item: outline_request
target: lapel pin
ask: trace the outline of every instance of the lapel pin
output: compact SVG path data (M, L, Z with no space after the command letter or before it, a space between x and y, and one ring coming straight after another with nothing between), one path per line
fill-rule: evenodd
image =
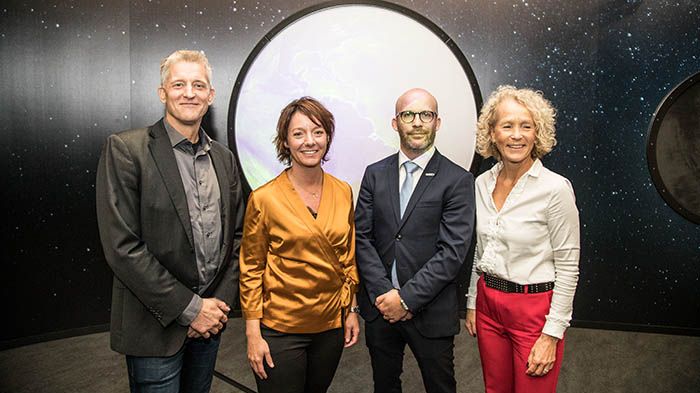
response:
M435 173L425 173L425 175L426 177L435 176Z

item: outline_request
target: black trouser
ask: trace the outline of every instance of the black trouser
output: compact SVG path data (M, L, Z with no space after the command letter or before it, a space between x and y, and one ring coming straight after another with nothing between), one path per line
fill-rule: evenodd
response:
M421 372L426 393L456 393L456 381L454 375L454 336L431 338L421 335L411 320L392 324L386 321L381 316L370 322L365 322L366 343L369 349L372 364L375 393L398 393L402 392L400 376L402 372L405 347L407 343L416 359Z
M256 382L259 393L325 393L330 385L340 360L344 343L343 328L332 329L321 333L305 334L286 334L261 325L262 336L268 344L275 368L269 368L267 364L263 359L267 379L261 380L256 374Z

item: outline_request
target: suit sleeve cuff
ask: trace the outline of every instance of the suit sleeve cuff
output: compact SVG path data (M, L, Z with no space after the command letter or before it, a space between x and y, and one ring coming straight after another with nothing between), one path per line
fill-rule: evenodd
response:
M376 302L376 298L388 292L393 289L394 289L389 280L387 279L385 284L378 292L380 293L376 293L373 291L368 289L368 293L370 300L370 301L373 306Z
M189 326L199 313L202 307L203 301L201 297L197 294L193 294L192 298L188 305L185 309L177 318L177 323L183 326Z

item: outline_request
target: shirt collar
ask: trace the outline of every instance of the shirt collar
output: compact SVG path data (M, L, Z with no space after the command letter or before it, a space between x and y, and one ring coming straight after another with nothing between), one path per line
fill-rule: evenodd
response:
M540 174L542 170L543 166L539 158L536 158L533 164L527 173L530 176L535 177L539 177Z
M189 140L171 126L166 119L162 119L164 124L172 147L174 148L178 145L186 141L189 142ZM200 126L199 133L199 138L204 151L209 151L211 147L212 140L204 131Z
M412 161L417 165L423 170L425 169L428 163L433 156L436 150L434 144L426 151L419 156L412 160L407 157L402 150L399 150L399 169L406 161Z
M526 175L534 177L539 177L542 170L543 166L540 159L536 158L531 166L525 174ZM493 181L495 181L498 175L503 167L502 161L500 161L490 169L490 173Z

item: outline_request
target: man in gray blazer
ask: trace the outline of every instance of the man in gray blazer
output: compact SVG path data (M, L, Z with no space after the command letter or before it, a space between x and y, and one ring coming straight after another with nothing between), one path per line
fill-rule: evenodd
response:
M238 297L238 260L244 210L238 167L232 152L209 137L199 126L214 98L215 91L211 86L211 67L203 53L194 51L176 51L161 62L161 85L157 92L165 107L165 117L150 127L119 132L108 137L98 165L96 187L97 213L100 236L106 259L114 273L111 315L111 348L126 355L131 392L209 392L221 331L225 326L230 307Z
M400 151L367 167L359 193L356 211L356 258L362 283L358 297L361 315L365 320L366 343L371 355L375 393L401 393L401 374L405 346L409 344L421 371L427 393L454 393L456 389L454 370L453 339L460 330L456 278L468 251L474 225L474 180L471 174L440 154L434 147L434 140L441 123L436 99L424 89L411 89L398 98L392 125L400 137Z

